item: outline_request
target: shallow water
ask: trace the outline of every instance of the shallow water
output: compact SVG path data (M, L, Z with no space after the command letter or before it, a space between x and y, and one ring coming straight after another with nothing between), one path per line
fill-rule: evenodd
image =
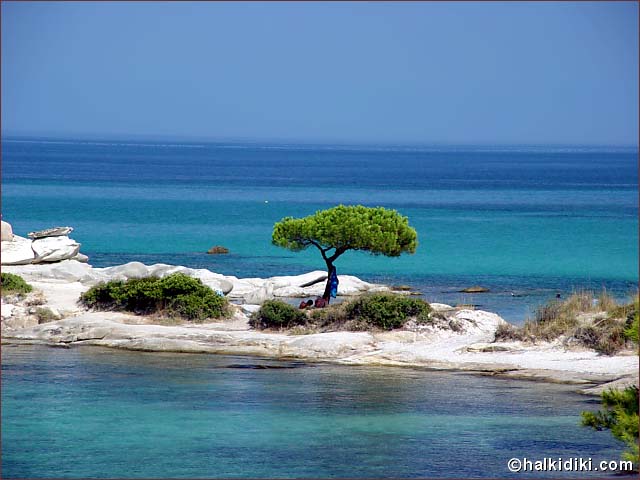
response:
M591 457L595 460L617 460L623 447L607 432L598 432L579 426L581 410L597 408L597 400L574 393L575 387L453 373L395 368L342 366L211 355L127 352L91 347L57 349L39 346L2 346L2 473L4 478L73 477L513 477L506 468L508 458Z
M416 254L397 258L375 257L351 251L336 262L339 273L358 275L367 280L409 284L434 301L477 304L519 324L542 302L573 290L606 288L621 299L638 287L638 179L636 150L611 148L469 147L436 148L202 144L151 144L139 142L17 141L2 139L2 213L19 234L56 225L74 226L73 236L96 267L136 260L202 267L228 275L259 277L299 273L325 268L320 256L312 251L293 253L271 245L272 224L286 216L305 216L340 203L390 207L399 210L417 230L420 242ZM491 295L465 296L456 291L476 283L491 288ZM212 244L229 247L231 255L205 255Z

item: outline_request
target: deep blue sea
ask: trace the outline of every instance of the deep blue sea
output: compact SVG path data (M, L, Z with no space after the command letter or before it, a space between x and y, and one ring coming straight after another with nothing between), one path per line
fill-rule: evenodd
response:
M638 179L636 150L620 148L540 147L443 147L220 144L24 139L2 140L2 214L20 236L47 227L68 225L95 267L134 261L180 264L242 277L296 274L324 267L316 252L292 253L270 245L273 224L285 216L304 216L340 203L390 207L406 215L419 234L417 254L393 259L351 252L338 259L337 271L373 281L411 285L432 301L476 304L519 324L541 303L572 290L605 288L622 299L638 287ZM596 432L579 426L579 411L597 408L597 400L574 393L575 387L433 371L281 362L238 357L130 352L83 347L66 350L32 346L2 347L2 478L77 477L515 477L505 467L509 457L618 459L623 446L607 432ZM467 295L457 291L472 284L491 288L489 294ZM214 256L203 253L214 244L229 247L231 254Z
M598 409L598 400L574 393L573 386L389 367L350 367L211 355L129 352L90 347L63 349L33 346L2 346L2 478L206 478L225 477L266 478L499 477L531 477L507 471L508 459L592 458L594 462L617 460L624 446L605 431L599 432L580 426L580 411ZM555 472L534 474L545 478L604 476L593 472Z
M348 252L337 261L338 273L358 275L366 280L413 286L431 301L472 304L498 313L519 324L540 304L560 293L567 294L575 290L605 288L622 299L638 288L638 150L615 147L440 147L177 143L130 141L95 141L5 138L2 143L2 214L19 235L56 225L69 225L93 266L106 266L136 260L149 264L158 262L203 267L224 274L256 277L296 274L325 267L316 251L293 253L271 245L272 225L285 216L301 217L341 203L393 208L406 215L419 234L417 254L391 258ZM457 292L472 284L490 288L490 293L471 295ZM212 256L205 253L213 244L229 247L231 254Z

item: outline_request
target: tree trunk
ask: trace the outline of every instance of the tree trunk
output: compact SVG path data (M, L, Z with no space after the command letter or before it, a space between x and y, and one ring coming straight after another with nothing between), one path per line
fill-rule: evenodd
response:
M324 292L322 299L323 298L329 305L331 296L330 297L331 287L331 277L332 273L335 269L335 268L331 262L325 262L327 263L327 267L328 275Z

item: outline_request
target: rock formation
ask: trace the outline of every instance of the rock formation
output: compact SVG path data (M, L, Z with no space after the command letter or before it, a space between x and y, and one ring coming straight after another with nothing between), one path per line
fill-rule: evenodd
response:
M48 229L29 233L27 238L14 235L10 224L2 220L1 265L24 265L34 263L51 263L73 258L81 262L88 262L88 256L79 253L80 244L67 236L74 229L70 227L55 227Z

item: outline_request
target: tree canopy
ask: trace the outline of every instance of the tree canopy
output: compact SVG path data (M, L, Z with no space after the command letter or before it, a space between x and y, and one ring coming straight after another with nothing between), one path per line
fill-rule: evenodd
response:
M273 244L294 251L301 251L312 245L326 252L332 249L339 250L358 250L395 257L405 252L414 253L417 246L417 232L408 224L408 218L395 211L380 207L372 208L361 206L340 206L317 212L313 215L299 219L287 217L275 224L272 238Z
M393 210L378 207L350 206L340 205L303 218L286 217L274 225L272 244L294 251L301 251L313 246L320 251L330 274L335 260L346 251L351 250L365 251L375 255L395 257L405 253L414 253L417 247L417 232L409 225L408 218Z

